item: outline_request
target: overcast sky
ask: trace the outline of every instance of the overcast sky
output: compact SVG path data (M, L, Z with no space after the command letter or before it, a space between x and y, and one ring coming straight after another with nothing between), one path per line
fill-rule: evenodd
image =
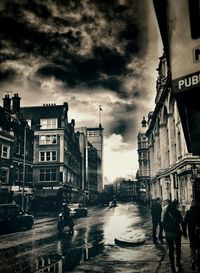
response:
M41 105L45 103L63 104L66 100L69 105L69 119L75 118L77 127L82 126L95 127L99 125L99 104L102 108L102 125L104 129L104 173L106 183L111 182L118 176L134 176L138 168L137 157L137 136L143 116L147 116L154 108L156 73L159 57L162 52L153 8L151 0L28 0L0 0L0 82L1 98L5 95L5 90L20 94L22 106L35 105Z

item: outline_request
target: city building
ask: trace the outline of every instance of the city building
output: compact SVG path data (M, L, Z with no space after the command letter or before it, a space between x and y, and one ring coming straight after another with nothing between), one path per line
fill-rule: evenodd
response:
M120 186L120 192L119 197L121 201L129 201L133 200L133 199L135 195L135 182L129 179L127 180L126 181L125 179L121 181Z
M85 192L85 201L94 203L98 198L98 194L102 191L103 175L102 175L103 145L103 137L102 128L93 128L81 127L76 129L77 134L79 132L80 148L82 155L82 181Z
M103 180L102 170L103 148L103 130L101 127L97 128L83 128L75 131L75 120L68 121L68 105L66 102L62 105L50 104L44 104L41 106L21 107L20 102L21 98L16 94L11 98L7 94L3 100L3 107L0 107L0 195L0 202L17 202L26 210L52 209L60 207L63 202L90 202L94 203L98 197L99 191L102 187Z
M192 198L192 187L193 169L194 163L199 166L200 162L200 156L194 156L190 153L188 151L182 125L176 100L172 93L169 69L167 63L167 59L165 53L159 60L157 85L156 92L157 90L155 101L156 105L154 111L149 113L148 120L148 128L146 134L148 138L149 144L150 179L151 191L151 198L161 197L163 200L170 199L177 199L183 206L188 207Z
M83 188L82 187L81 167L82 167L80 147L79 146L79 134L75 132L75 120L72 119L70 123L68 121L68 105L65 101L63 105L47 104L43 104L43 106L39 106L23 107L21 110L31 128L34 128L34 152L33 173L34 205L36 210L42 207L50 209L59 207L64 202L78 202L81 198Z
M96 202L98 198L99 191L98 190L98 185L99 179L98 179L99 161L100 161L97 153L97 149L93 147L93 145L88 141L88 179L88 183L89 201L92 203Z
M8 112L6 112L4 108L0 107L0 203L8 203L12 201L12 197L11 190L12 182L10 178L11 169L12 163L12 156L11 156L13 148L14 142L14 136L10 129L11 128L7 125L9 124L10 116Z
M142 127L139 132L137 138L137 142L138 150L137 148L138 155L139 169L137 175L137 183L138 195L139 199L144 201L145 200L150 201L150 192L149 173L149 163L148 144L148 138L146 135L147 127L147 123L144 117L141 123Z
M167 0L165 1L153 0L158 23L166 57L166 62L163 63L168 70L168 77L165 76L166 84L162 78L161 85L163 82L163 88L169 90L161 92L161 95L165 93L168 97L165 101L165 109L161 117L162 126L164 131L172 126L174 135L174 141L169 134L166 144L161 142L162 146L170 144L170 149L174 143L173 151L168 153L165 148L166 153L164 158L169 157L170 163L170 167L172 170L173 159L177 158L178 160L175 165L174 174L174 180L170 179L172 175L165 179L170 187L170 181L174 182L175 197L180 197L182 202L188 202L191 198L200 200L200 177L199 173L200 137L200 109L199 105L200 95L200 39L200 30L199 26L200 20L199 12L200 8L200 2L195 0L185 0L179 1ZM166 126L166 122L170 123L170 126Z
M4 195L7 200L5 198L1 198L1 202L10 202L14 201L21 205L25 210L29 210L33 192L32 191L32 178L33 156L33 132L27 123L21 112L20 103L21 98L16 94L11 98L7 94L3 99L3 107L0 108L1 113L0 117L0 125L1 129L0 134L0 144L1 150L0 167L1 165L0 171L1 191L9 193Z
M100 122L99 127L91 128L87 128L87 136L88 140L93 146L93 147L97 149L98 161L97 163L98 167L98 191L101 192L103 191L103 130L104 130L101 125L101 123Z

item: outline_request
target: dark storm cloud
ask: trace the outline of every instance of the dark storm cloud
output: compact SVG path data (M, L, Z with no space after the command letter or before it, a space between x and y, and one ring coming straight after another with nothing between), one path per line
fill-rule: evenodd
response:
M113 50L104 47L100 48L99 47L94 49L94 54L92 58L87 58L76 56L69 56L68 54L69 59L74 61L67 62L61 59L54 60L54 64L50 64L39 68L37 72L39 76L45 77L54 76L55 78L64 82L70 87L75 87L76 85L80 85L84 84L91 88L99 86L122 93L122 84L121 77L126 71L125 64L126 66L126 58ZM101 76L106 74L106 77Z
M133 137L133 132L134 130L137 126L137 124L134 124L133 113L136 112L137 108L137 106L134 102L134 101L128 103L128 101L123 101L125 102L118 102L113 105L113 110L112 115L114 118L114 120L112 124L109 129L109 134L118 134L123 135L125 141L129 141L131 137L132 139Z
M85 85L92 88L96 85L116 91L120 95L124 93L123 86L123 76L128 73L127 66L133 56L139 53L139 46L142 37L139 34L139 21L136 11L139 6L135 3L138 1L124 0L97 1L49 1L45 2L34 0L29 1L17 0L5 1L0 5L0 37L10 49L15 49L15 58L23 57L27 59L30 55L45 59L46 64L41 64L36 74L42 77L54 77L70 87ZM4 54L4 61L9 60L8 56ZM2 54L5 49L2 42L1 47Z
M1 82L5 82L11 80L13 80L15 78L16 74L15 70L11 69L7 69L5 70L0 70L0 80Z
M130 128L131 128L133 124L132 125L133 121L133 119L131 116L128 120L127 116L125 119L121 118L117 119L114 125L109 131L111 134L116 134L123 135L125 141L129 140L130 136Z
M146 4L140 0L48 0L44 1L38 0L3 0L0 5L0 84L6 82L11 83L8 88L13 84L14 88L18 84L19 89L23 86L30 87L30 92L47 94L59 92L70 101L70 92L75 94L75 100L81 93L81 98L89 104L92 100L91 95L95 94L95 103L101 104L102 97L107 93L113 97L108 104L110 117L106 134L121 134L127 142L132 138L137 129L137 119L135 115L141 104L142 98L146 96L147 91L141 83L141 76L144 80L144 70L142 65L136 63L138 56L144 56L147 43L146 29L144 17L147 21ZM122 103L115 104L116 100Z

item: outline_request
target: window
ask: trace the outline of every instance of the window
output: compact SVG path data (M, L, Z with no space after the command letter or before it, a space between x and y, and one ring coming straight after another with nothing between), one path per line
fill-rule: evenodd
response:
M88 129L87 134L89 136L100 136L100 131L99 130L89 131Z
M178 179L177 174L173 174L173 175L174 189L178 189Z
M40 156L39 161L43 162L50 161L56 161L57 159L57 152L55 151L40 151L39 155L40 153Z
M18 135L16 142L15 150L16 154L20 155L21 153L21 139Z
M17 184L18 183L22 181L23 179L23 169L16 168L15 176L15 180Z
M4 183L8 183L9 181L9 170L7 169L2 168L0 171L1 176L0 177L0 181Z
M148 161L144 160L144 167L147 167L148 165Z
M56 169L41 169L40 171L40 175L39 180L40 182L47 181L55 181L57 180Z
M39 139L39 144L42 145L46 145L57 144L57 136L55 135L41 135Z
M57 127L57 119L55 118L52 118L48 119L40 119L41 130L42 129L56 129Z
M189 0L189 6L190 20L191 36L194 39L196 39L200 37L200 26L199 28L200 22L200 1L198 0Z
M178 137L177 135L178 139L177 137L178 145L178 157L182 156L181 155L181 139L180 130L178 133Z
M2 150L1 157L7 159L11 158L10 157L10 146L3 144L2 145Z
M142 142L141 144L141 148L147 148L147 143L146 142Z

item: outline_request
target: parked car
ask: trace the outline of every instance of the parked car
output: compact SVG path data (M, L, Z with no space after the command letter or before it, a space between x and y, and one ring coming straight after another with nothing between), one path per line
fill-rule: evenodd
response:
M15 204L0 204L0 232L2 233L6 232L19 230L24 228L29 229L31 229L33 225L34 221L34 216L32 215L30 215L24 212L19 205Z
M84 204L78 203L70 203L72 204L68 204L68 206L70 209L70 215L73 217L80 217L87 216L88 210L86 209L88 208L83 205Z

